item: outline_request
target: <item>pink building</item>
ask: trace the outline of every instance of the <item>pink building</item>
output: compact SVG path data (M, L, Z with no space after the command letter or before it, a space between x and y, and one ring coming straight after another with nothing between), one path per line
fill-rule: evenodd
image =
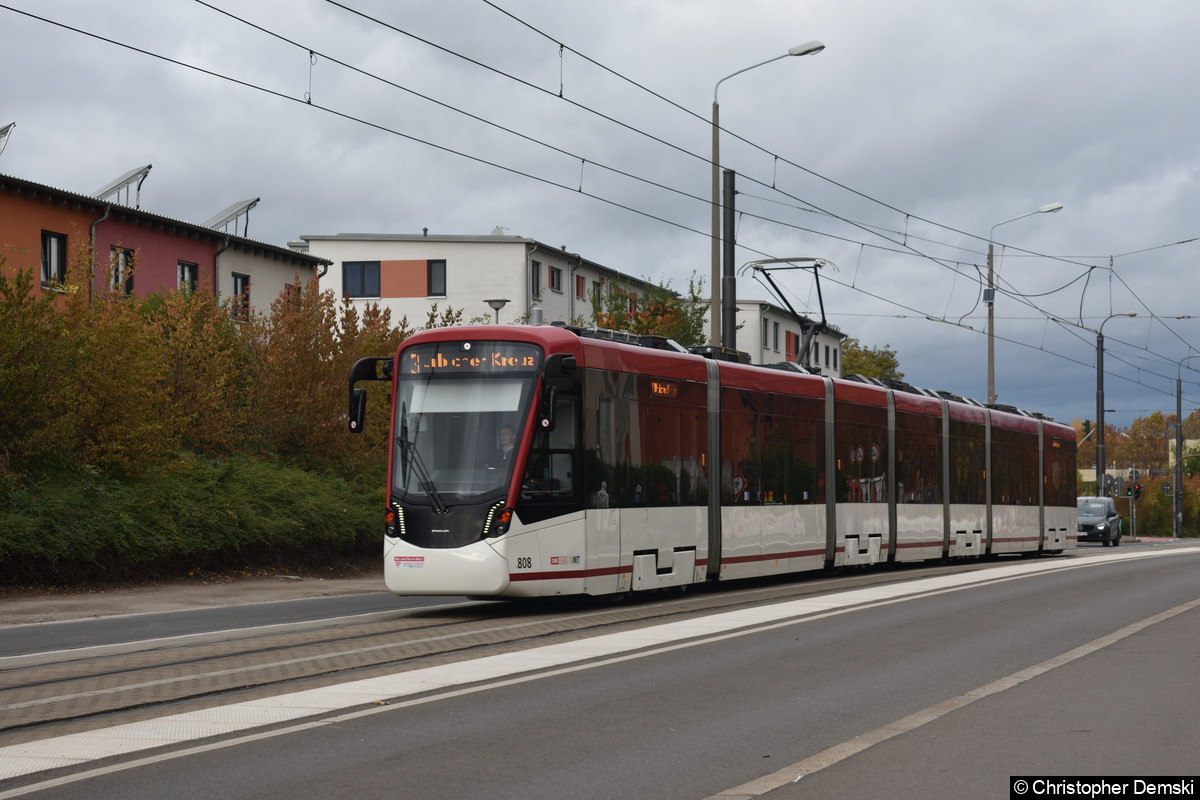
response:
M287 287L322 272L329 262L318 257L241 237L213 227L176 220L105 199L71 192L0 174L0 270L9 275L28 269L35 275L35 291L58 292L64 283L87 284L91 293L115 291L145 296L151 293L182 289L213 292L224 297L245 296L248 307L267 308Z

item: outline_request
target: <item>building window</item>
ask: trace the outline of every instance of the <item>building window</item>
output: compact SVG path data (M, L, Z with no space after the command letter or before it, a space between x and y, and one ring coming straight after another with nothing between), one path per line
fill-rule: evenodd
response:
M115 246L112 246L110 252L110 270L109 287L113 292L131 295L133 291L133 280L134 254L132 250Z
M828 367L830 366L830 347L827 345L825 345L825 366Z
M364 261L362 262L343 262L343 284L345 297L365 297L376 298L380 297L380 261Z
M531 261L531 297L534 299L540 299L541 295L541 264L537 261Z
M562 268L550 266L549 271L549 283L551 290L560 293L562 292Z
M765 351L769 346L769 320L764 317L762 320L762 347Z
M42 231L41 282L43 286L56 282L60 283L66 279L66 235L50 232Z
M780 341L779 337L780 327L778 322L773 322L773 349L775 352L779 352L780 346Z
M232 272L233 288L233 302L232 306L234 319L245 321L249 319L251 282L249 276Z
M178 290L185 292L195 292L198 282L198 266L197 264L180 261L178 264Z
M601 295L601 283L598 281L592 281L592 297L594 301L599 302Z
M838 364L838 351L835 347L832 352L832 358L833 356L832 364L834 370L839 369Z
M446 260L431 260L427 262L427 276L428 296L433 297L446 297Z

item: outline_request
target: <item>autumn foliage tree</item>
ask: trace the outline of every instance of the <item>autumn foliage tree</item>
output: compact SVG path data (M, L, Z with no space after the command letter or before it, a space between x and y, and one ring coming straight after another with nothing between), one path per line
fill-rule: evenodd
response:
M0 583L140 576L252 562L327 564L336 554L377 550L379 495L387 451L387 391L371 394L376 423L363 436L349 436L346 427L349 371L359 357L392 354L412 329L392 325L389 314L375 306L358 309L319 289L315 277L244 320L211 291L174 291L142 297L89 288L92 266L86 260L67 269L80 280L37 293L35 270L0 270L0 567Z
M63 357L71 352L64 317L56 308L51 296L34 294L32 272L24 271L8 276L0 268L0 398L0 476L47 468L70 448L70 429L61 422L70 406L69 394L62 390Z
M694 276L689 280L687 296L681 297L671 290L669 282L652 286L642 294L616 281L606 281L601 291L592 296L592 324L597 327L630 332L639 335L660 335L674 340L684 346L704 344L704 325L707 306L701 295L702 285Z
M237 451L242 445L248 432L248 410L253 389L249 355L228 301L219 303L208 292L184 291L151 296L145 301L143 315L161 350L163 371L162 378L179 440L183 447L205 454L226 455Z
M412 328L392 325L389 312L372 305L361 311L319 289L315 277L280 296L267 310L236 321L229 303L205 291L175 291L141 297L109 291L87 292L85 281L52 294L33 292L33 274L28 269L11 275L0 271L0 408L0 472L32 477L56 470L90 470L119 479L131 479L173 465L183 452L217 457L235 455L276 458L312 469L332 469L352 473L366 462L377 464L386 452L381 442L346 436L347 379L352 363L362 356L393 353ZM91 277L87 264L72 272ZM437 321L454 316L449 309Z
M865 347L857 338L848 338L842 343L842 375L860 375L873 378L901 380L905 374L900 371L896 352L888 346L877 348Z

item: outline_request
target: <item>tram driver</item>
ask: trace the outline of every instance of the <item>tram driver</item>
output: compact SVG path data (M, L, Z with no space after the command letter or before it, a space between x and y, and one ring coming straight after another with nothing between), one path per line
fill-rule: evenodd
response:
M513 425L505 423L499 428L499 446L488 460L486 464L487 468L507 470L511 464L512 459L515 453L515 430Z

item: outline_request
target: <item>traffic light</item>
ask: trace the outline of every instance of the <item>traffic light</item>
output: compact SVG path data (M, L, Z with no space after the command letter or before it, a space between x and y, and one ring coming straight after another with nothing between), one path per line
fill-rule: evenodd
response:
M1134 484L1128 484L1126 487L1126 496L1132 497L1134 493Z
M1135 483L1132 489L1132 493L1135 500L1141 497L1142 492L1142 488L1140 483Z
M1086 439L1091 433L1091 428L1092 424L1090 420L1084 420L1082 424L1082 428L1083 438Z

